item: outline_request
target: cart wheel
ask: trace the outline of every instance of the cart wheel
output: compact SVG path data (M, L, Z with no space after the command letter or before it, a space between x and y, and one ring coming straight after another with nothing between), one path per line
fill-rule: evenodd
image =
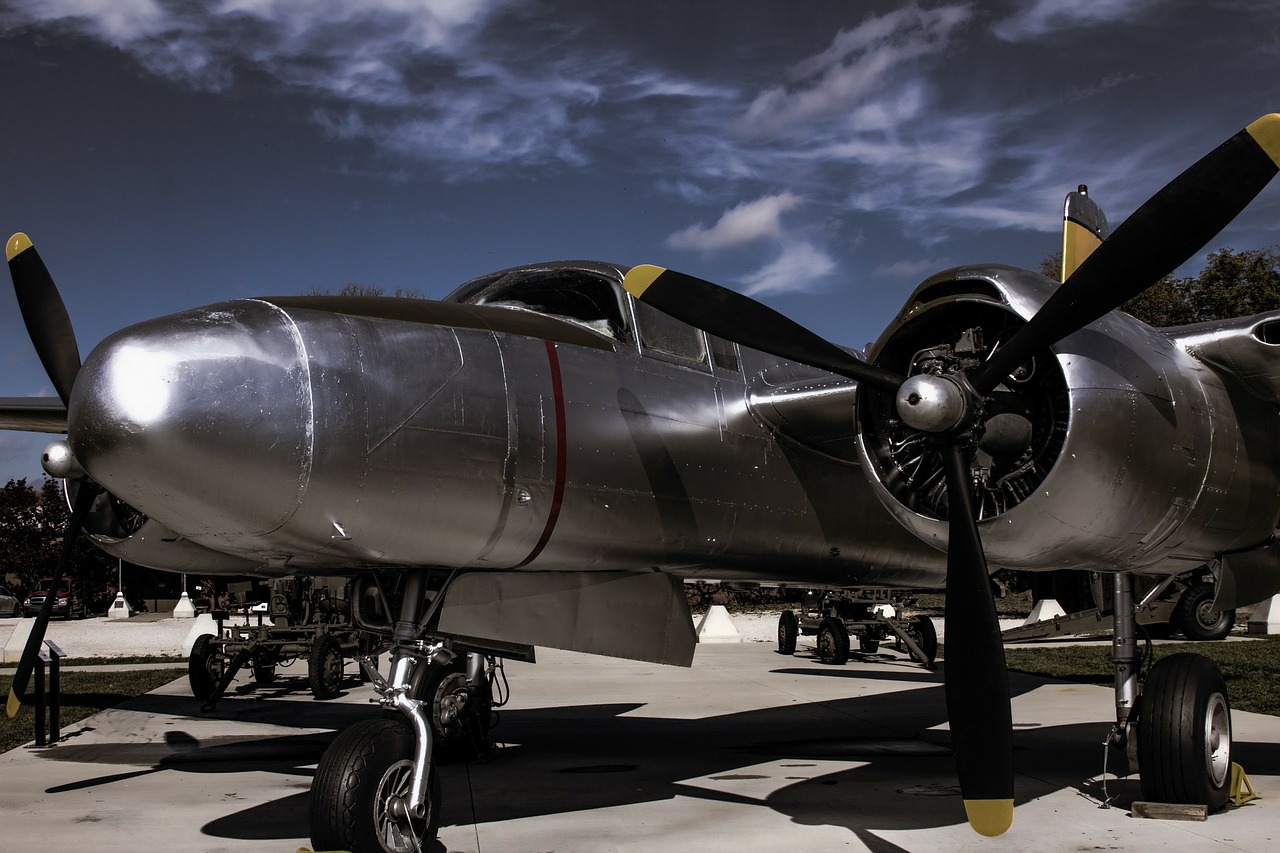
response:
M784 610L779 617L777 632L779 654L790 655L795 653L798 633L798 619L792 610Z
M323 700L331 699L340 695L344 663L341 649L336 639L327 634L323 634L313 643L309 659L309 678L311 690L315 698Z
M871 654L877 652L879 647L879 639L868 631L862 631L858 636L860 652Z
M906 630L926 657L925 664L930 666L935 662L938 646L936 628L928 615L920 614L913 617Z
M203 702L213 694L225 671L226 662L214 644L215 637L209 634L205 634L198 637L193 645L189 658L189 683L193 697Z
M848 659L850 642L848 633L841 621L833 617L826 617L821 620L818 629L818 655L821 662L831 665L844 665Z

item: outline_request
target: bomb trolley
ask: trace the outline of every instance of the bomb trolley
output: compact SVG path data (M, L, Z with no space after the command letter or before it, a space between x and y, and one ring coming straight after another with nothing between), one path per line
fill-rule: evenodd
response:
M256 684L263 685L274 683L278 669L304 659L308 662L309 685L314 698L325 700L340 696L346 659L370 656L377 648L376 638L352 624L347 585L340 587L342 596L332 595L330 585L316 585L326 579L296 577L273 581L270 601L240 607L247 624L230 624L230 611L213 611L218 632L198 637L189 655L189 681L193 697L203 701L203 710L211 712L243 666L251 666Z
M798 635L817 636L817 655L824 664L844 665L849 657L852 638L857 638L859 652L875 653L882 644L892 639L896 648L909 654L913 659L931 669L937 654L937 634L929 615L914 610L918 600L908 592L879 588L790 591L799 594L800 611L783 610L778 623L778 651L784 654L794 654Z

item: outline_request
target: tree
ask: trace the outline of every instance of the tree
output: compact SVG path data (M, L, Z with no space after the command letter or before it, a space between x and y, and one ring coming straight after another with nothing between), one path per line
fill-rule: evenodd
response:
M1198 276L1183 278L1166 277L1121 306L1122 310L1155 327L1168 327L1252 315L1280 308L1280 247L1238 251L1223 247L1207 254L1205 267ZM1061 253L1055 253L1043 258L1040 271L1048 277L1057 278L1061 262Z
M21 590L30 590L40 578L52 576L56 570L70 513L58 483L47 478L37 490L24 479L8 481L0 492L0 575L6 576ZM92 610L98 608L115 565L113 560L97 548L84 536L79 536L74 546L69 575Z
M349 297L382 297L387 295L382 286L357 282L348 282L335 295ZM419 290L410 288L397 287L391 295L398 298L405 298L422 299L426 298ZM325 296L334 295L330 289L317 287L310 288L307 294L313 296Z
M1205 268L1193 284L1188 285L1186 294L1198 321L1203 321L1252 315L1280 308L1280 255L1275 248L1250 250L1235 252L1227 247L1208 254Z

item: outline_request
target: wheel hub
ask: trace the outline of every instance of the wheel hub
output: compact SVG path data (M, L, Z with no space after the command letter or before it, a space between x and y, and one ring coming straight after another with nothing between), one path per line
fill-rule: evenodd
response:
M1214 693L1209 700L1205 716L1206 769L1215 786L1220 786L1224 784L1230 771L1229 757L1230 753L1230 725L1229 712L1224 697L1219 693Z

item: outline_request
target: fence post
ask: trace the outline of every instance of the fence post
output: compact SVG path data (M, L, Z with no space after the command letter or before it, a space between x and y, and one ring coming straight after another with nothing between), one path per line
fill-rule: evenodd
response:
M50 656L49 713L49 742L51 746L60 742L60 708L61 704L60 683L60 660L66 656L59 646L51 640L46 640L45 643L49 650Z
M35 729L35 747L47 747L46 734L46 708L45 685L45 664L48 654L42 651L37 659L34 672L35 678L34 703Z

